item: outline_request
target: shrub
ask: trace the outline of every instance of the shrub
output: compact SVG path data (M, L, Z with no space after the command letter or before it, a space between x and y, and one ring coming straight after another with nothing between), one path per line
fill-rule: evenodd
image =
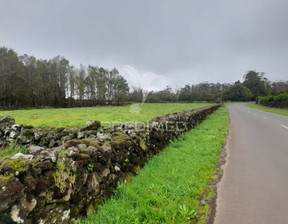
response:
M270 95L262 97L257 97L257 100L268 101L288 101L288 94L284 93L276 95Z

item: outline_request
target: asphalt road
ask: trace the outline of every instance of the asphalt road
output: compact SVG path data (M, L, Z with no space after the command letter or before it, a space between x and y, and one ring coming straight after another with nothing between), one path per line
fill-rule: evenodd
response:
M217 187L218 197L216 203L216 216L213 224L288 224L288 117L245 107L244 104L229 104L230 120L229 136L226 147L228 154L226 158L226 162L223 167L224 173L222 180L218 183Z

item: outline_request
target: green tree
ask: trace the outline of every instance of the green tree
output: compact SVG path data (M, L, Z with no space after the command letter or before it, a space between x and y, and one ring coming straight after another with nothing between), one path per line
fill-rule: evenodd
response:
M255 97L267 95L268 91L268 80L264 76L265 73L262 72L260 73L253 71L248 71L246 75L244 75L244 80L243 84L252 92L253 96L253 100L257 99Z
M105 69L101 67L98 70L97 68L96 78L97 96L97 102L100 104L105 104L106 100L107 87L106 85L107 79L107 75L108 71Z
M17 53L11 49L5 48L3 46L0 50L0 103L7 108L11 107L16 108L21 107L27 103L28 99L28 92L27 83L25 79L25 73L24 66L19 59Z
M9 108L34 107L43 106L61 107L72 106L92 106L98 104L105 104L107 99L109 104L113 102L121 103L126 98L128 91L128 85L125 79L121 76L116 68L110 70L89 65L88 68L82 65L78 68L71 66L68 60L61 56L57 56L50 60L39 60L32 56L24 55L19 57L16 52L11 49L0 47L0 107Z
M144 90L140 87L132 86L132 92L129 93L129 100L135 102L141 102L144 96L143 91Z
M114 96L113 95L115 86L117 85L117 78L119 75L119 71L115 68L114 68L109 72L107 72L107 76L106 89L107 90L106 95L107 100L109 105L111 105L113 101Z
M248 101L252 99L253 98L253 94L251 92L247 87L240 83L235 83L234 85L230 87L228 97L229 95L229 100L234 101Z
M114 89L114 93L113 100L119 105L120 103L125 101L128 97L129 88L128 85L127 81L120 75L118 75L115 79Z

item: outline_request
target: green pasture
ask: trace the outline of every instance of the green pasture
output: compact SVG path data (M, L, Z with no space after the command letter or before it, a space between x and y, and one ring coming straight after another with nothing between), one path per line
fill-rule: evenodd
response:
M185 110L190 110L211 105L207 103L165 103L161 104L135 104L124 106L111 106L78 108L44 109L17 110L9 111L0 111L0 116L8 115L14 118L18 124L31 125L38 127L72 127L83 126L87 120L100 120L105 126L105 122L112 122L117 123L124 122L147 121L157 116Z

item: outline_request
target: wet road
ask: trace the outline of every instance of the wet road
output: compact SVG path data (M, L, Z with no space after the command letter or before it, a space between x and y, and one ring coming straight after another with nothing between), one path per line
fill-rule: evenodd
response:
M283 224L288 223L288 117L258 110L246 107L241 103L228 105L230 116L230 121L229 136L226 147L228 154L226 158L226 162L223 167L224 173L222 180L217 185L218 198L217 199L216 216L213 224Z

